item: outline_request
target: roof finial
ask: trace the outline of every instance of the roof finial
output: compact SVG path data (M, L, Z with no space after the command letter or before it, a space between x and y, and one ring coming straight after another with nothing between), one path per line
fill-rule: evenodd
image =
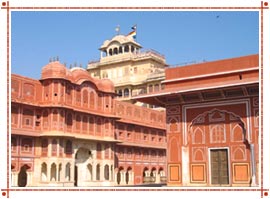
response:
M56 61L59 61L59 56L57 56L56 59Z
M52 58L50 56L49 63L53 62L52 61Z
M77 63L75 61L74 66L75 67L77 67Z
M72 64L71 63L69 68L71 69L72 68Z

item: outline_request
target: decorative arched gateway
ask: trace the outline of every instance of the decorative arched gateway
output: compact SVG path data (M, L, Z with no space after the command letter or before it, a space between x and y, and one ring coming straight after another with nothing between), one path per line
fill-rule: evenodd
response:
M89 149L85 148L79 148L76 153L75 155L75 159L74 176L74 186L85 186L87 181L89 181L90 175L92 175L88 173L90 173L90 167L88 161L91 157L92 158L91 152Z
M221 186L226 185L230 185L237 180L243 183L250 183L251 178L250 169L251 154L248 140L246 134L246 124L239 116L231 112L217 109L213 109L211 110L199 115L191 121L188 131L188 141L187 145L189 149L190 179L190 183L199 183L216 186L215 185Z

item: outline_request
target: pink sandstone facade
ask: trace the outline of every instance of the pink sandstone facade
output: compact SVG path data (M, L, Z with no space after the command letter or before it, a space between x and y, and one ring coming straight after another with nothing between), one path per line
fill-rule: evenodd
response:
M166 69L165 73L164 90L146 95L141 95L133 98L142 102L165 107L166 109L167 133L167 166L168 170L167 185L170 186L257 186L259 181L259 118L260 101L259 96L259 58L257 54L248 56L203 63L180 67Z
M166 136L165 113L137 106L116 100L114 84L108 79L101 80L91 77L87 71L81 68L68 69L58 61L54 61L43 67L40 81L15 74L11 74L11 182L12 186L103 186L136 185L146 183L165 183L167 173L166 160Z

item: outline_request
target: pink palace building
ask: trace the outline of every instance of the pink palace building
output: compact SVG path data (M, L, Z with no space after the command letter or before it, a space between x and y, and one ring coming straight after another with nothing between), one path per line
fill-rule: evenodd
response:
M77 186L109 186L136 185L146 183L166 183L167 168L166 163L166 125L165 112L152 110L144 107L136 106L126 102L117 101L113 83L108 79L99 80L94 78L84 69L76 67L69 70L58 61L52 61L42 68L41 78L38 80L14 74L11 75L11 183L13 187L36 186L66 186L70 187Z

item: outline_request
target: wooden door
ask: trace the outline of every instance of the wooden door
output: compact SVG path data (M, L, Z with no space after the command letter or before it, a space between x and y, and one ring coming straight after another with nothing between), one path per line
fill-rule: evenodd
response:
M227 149L212 149L214 150L210 150L211 164L211 184L216 185L225 185L229 184L229 180L228 161L228 153Z

